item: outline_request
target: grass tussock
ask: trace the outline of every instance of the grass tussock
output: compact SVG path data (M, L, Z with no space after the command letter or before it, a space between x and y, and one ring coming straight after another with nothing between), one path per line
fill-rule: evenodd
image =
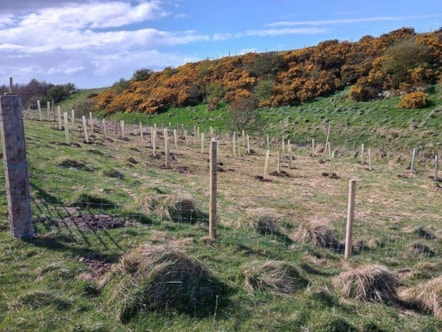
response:
M329 225L321 223L317 221L306 223L301 223L297 229L294 233L292 237L294 241L298 241L311 244L315 246L326 248L338 249L342 247L334 235L334 229Z
M397 302L397 295L396 288L398 284L398 280L395 274L388 269L387 267L379 265L364 265L357 268L343 272L333 279L332 282L335 289L349 298L361 301L377 302L390 304Z
M400 300L438 318L442 318L442 275L437 278L429 280L425 282L419 284L415 287L399 291L399 296Z
M257 267L255 263L247 268L243 273L245 277L245 284L248 289L252 291L254 290L267 291L282 295L287 294L291 294L300 289L304 288L308 285L308 281L303 270L297 266L283 261L269 261Z
M142 310L163 310L200 316L208 315L214 312L218 295L223 297L224 288L220 282L213 278L207 269L178 249L166 246L153 246L145 244L126 254L107 276L100 283L105 286L105 290L108 294L107 301L121 322L127 322Z
M150 197L139 203L142 209L146 210L148 214L153 214L161 220L180 222L187 222L193 224L199 222L206 222L209 218L202 211L198 209L194 200L190 198L178 198L168 195L155 195L157 196Z

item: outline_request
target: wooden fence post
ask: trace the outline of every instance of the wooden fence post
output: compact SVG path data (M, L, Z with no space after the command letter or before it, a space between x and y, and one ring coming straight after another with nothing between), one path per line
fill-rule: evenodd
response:
M346 233L345 246L345 250L344 257L346 260L350 258L352 251L352 241L353 227L354 219L355 203L356 183L356 179L351 179L349 182L348 206L347 218Z
M71 111L71 119L73 126L75 123L75 111L73 108Z
M90 124L91 132L93 135L94 131L94 122L93 113L91 112L89 112Z
M125 138L125 124L124 120L120 120L121 134L121 139L124 140Z
M372 167L371 154L371 150L369 147L368 152L368 159L369 171L372 171Z
M434 180L437 181L438 181L438 177L439 163L439 158L437 154L435 156L434 176Z
M141 121L139 122L140 130L140 136L141 140L144 140L143 131L143 126Z
M326 137L325 148L325 149L324 153L327 153L327 151L329 140L330 131L331 127L329 123Z
M152 147L153 151L152 153L153 157L156 157L156 141L157 135L156 124L153 125L155 126L151 128L151 135Z
M37 105L39 118L39 122L40 121L44 120L42 119L41 104L40 100L37 100Z
M177 129L175 129L173 130L174 138L174 143L175 149L178 149L178 136Z
M270 154L270 150L267 150L266 152L264 168L263 179L266 179L268 175L269 160Z
M417 148L415 148L413 149L412 158L411 166L410 170L412 174L416 171L415 166L415 162L417 155Z
M57 115L58 129L61 130L62 130L62 125L61 114L61 110L60 106L57 106Z
M50 112L51 104L49 100L47 103L47 120L50 120Z
M107 130L106 125L106 121L103 117L102 122L103 128L104 140L107 140Z
M85 116L82 116L82 121L84 133L85 141L87 143L89 143L89 139L87 129L86 119Z
M32 220L31 201L29 186L29 180L25 146L24 127L22 115L22 106L21 97L14 95L0 96L0 122L3 153L3 159L5 170L5 177L6 193L8 205L8 211L11 235L17 238L30 238L35 234Z
M69 124L67 112L64 112L63 117L64 122L65 136L66 144L69 145L70 145L69 127Z
M209 236L211 240L215 240L217 235L216 233L217 229L216 217L217 211L217 158L218 142L213 140L210 146L210 200L209 223Z
M165 149L165 168L169 168L169 154L168 137L168 130L169 129L165 128L163 130L164 143Z
M203 131L201 134L201 140L200 153L203 154L204 152L204 142L205 136Z

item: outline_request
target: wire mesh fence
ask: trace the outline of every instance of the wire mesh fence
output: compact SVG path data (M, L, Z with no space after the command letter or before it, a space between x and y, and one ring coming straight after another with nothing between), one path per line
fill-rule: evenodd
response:
M333 170L330 166L331 155L314 156L310 146L298 146L293 141L293 167L289 168L288 151L284 151L280 140L267 141L266 137L253 138L251 152L247 148L244 133L238 133L235 141L230 134L209 130L202 141L202 130L194 126L177 126L168 129L170 154L166 154L163 126L124 125L117 121L107 123L97 119L88 118L85 124L79 119L69 118L70 142L65 141L65 122L58 128L57 119L50 121L40 121L36 112L25 115L29 126L43 126L45 131L52 131L49 141L39 141L37 137L27 137L32 152L29 159L32 205L35 226L39 233L80 234L86 230L97 232L118 228L130 228L139 233L145 225L154 227L160 223L181 223L200 226L205 232L208 222L208 152L210 139L219 141L219 156L218 171L221 175L217 221L224 227L218 232L220 237L228 236L228 241L240 245L251 239L264 251L283 252L289 250L302 250L314 255L311 251L312 245L320 250L328 250L339 255L343 253L345 237L345 193L328 192L325 184L330 185L331 177L317 174L317 192L300 184L303 176L296 176L306 164L332 174ZM357 213L353 234L353 254L356 259L415 260L430 260L438 255L441 247L440 228L441 218L434 212L428 225L422 225L404 216L405 222L391 222L386 214L374 221L367 215ZM351 148L347 148L339 155L343 162L357 164L357 168L339 165L339 160L335 162L336 172L368 172L358 156L356 162ZM317 206L329 205L324 209L313 214L318 219L327 221L328 228L316 229L310 225L312 212L299 213L298 208L309 210L310 196L317 196ZM272 150L272 169L276 168L277 158L287 176L278 170L269 177L269 185L262 176L267 146ZM38 149L43 143L51 147L53 154L39 157ZM254 214L249 213L249 205L258 206L263 203L263 210ZM302 197L292 204L292 197L283 195L285 190ZM282 191L277 198L272 198L272 190ZM279 208L283 213L266 213ZM89 143L84 136L88 129ZM165 158L169 158L170 165L166 166ZM441 200L437 192L434 201ZM308 234L302 237L298 234L303 231ZM157 155L153 153L155 144ZM166 178L167 185L161 182Z

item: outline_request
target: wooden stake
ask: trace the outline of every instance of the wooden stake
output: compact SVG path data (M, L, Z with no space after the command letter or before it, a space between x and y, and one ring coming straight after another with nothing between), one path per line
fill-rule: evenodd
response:
M140 134L141 140L144 140L143 131L143 126L141 121L139 122L140 130Z
M434 176L434 180L437 181L438 181L438 177L439 163L439 159L437 153L435 156Z
M64 112L63 115L64 124L65 136L66 144L69 145L70 145L69 125L69 124L67 112Z
M205 132L201 133L201 142L200 153L203 154L204 152L204 133Z
M236 156L236 134L234 131L232 139L233 158L237 157Z
M329 140L330 131L331 127L329 123L328 127L327 134L326 138L325 149L324 153L327 153L327 151Z
M73 108L71 111L71 118L72 124L75 124L75 111Z
M154 127L150 130L152 130L151 134L151 138L152 142L153 154L152 154L155 158L156 156L156 139L157 135L156 124L154 124Z
M368 157L369 171L372 171L372 167L371 154L371 150L369 147L368 152Z
M268 175L269 160L270 156L270 150L267 150L266 153L264 168L263 179L266 179Z
M270 145L269 134L266 135L267 150L270 150Z
M61 130L62 130L62 124L61 115L61 111L60 106L57 106L57 115L58 129Z
M346 233L345 246L345 250L344 257L346 260L350 258L352 251L352 238L354 218L355 204L356 183L356 179L351 179L349 182L348 206L347 219Z
M412 158L411 169L411 173L414 173L415 171L415 162L417 154L417 148L415 148L413 149Z
M211 141L210 152L210 196L209 219L209 237L213 240L215 240L217 235L216 233L217 229L216 215L217 213L217 158L218 142L214 141Z
M47 120L50 120L50 112L51 104L48 100L47 105Z
M173 134L174 132L174 141L175 149L178 149L178 138L177 129L174 129Z
M365 158L364 154L365 150L364 148L364 144L362 142L361 147L361 164L364 165L365 163Z
M288 141L287 147L288 151L289 165L289 169L293 168L292 167L292 147L289 139Z
M165 153L165 167L168 168L169 168L169 154L168 137L168 130L169 129L165 128L163 130L164 141Z
M90 112L89 114L90 124L91 132L93 135L94 131L94 121L92 112Z
M278 150L277 157L277 173L280 174L281 172L281 150Z
M124 140L125 138L125 124L124 120L120 120L121 135L121 139Z
M315 156L315 139L312 139L312 156Z
M247 143L247 154L250 154L251 153L250 146L250 141L249 134L247 134L247 139L246 137Z
M87 129L86 119L85 116L82 116L82 121L84 132L85 142L88 143L89 143L89 139Z
M0 97L0 127L3 155L3 159L5 175L6 196L7 198L9 222L11 235L17 238L31 238L34 234L34 228L32 220L31 203L31 199L29 187L29 179L27 162L23 119L22 112L22 102L20 97L15 95L6 95Z
M107 130L106 125L106 121L103 117L102 122L103 128L104 140L107 140Z
M39 119L39 121L42 121L43 119L42 117L41 104L40 100L37 100L37 104Z

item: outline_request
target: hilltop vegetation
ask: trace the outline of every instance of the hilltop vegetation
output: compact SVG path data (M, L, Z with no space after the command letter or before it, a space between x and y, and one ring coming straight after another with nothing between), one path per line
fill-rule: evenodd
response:
M420 90L429 85L439 82L442 71L442 29L429 33L418 34L411 28L403 28L377 37L365 36L356 42L332 40L321 42L315 47L280 52L254 53L186 64L177 68L167 68L160 72L153 72L147 69L139 69L129 81L122 79L97 97L95 109L107 115L122 112L130 113L135 112L150 114L161 112L174 107L194 106L206 102L210 111L225 103L232 105L246 102L257 107L274 107L298 105L320 96L331 94L350 86L349 94L354 101L366 101L376 99L384 95L392 95ZM403 105L412 107L421 105L412 101Z

